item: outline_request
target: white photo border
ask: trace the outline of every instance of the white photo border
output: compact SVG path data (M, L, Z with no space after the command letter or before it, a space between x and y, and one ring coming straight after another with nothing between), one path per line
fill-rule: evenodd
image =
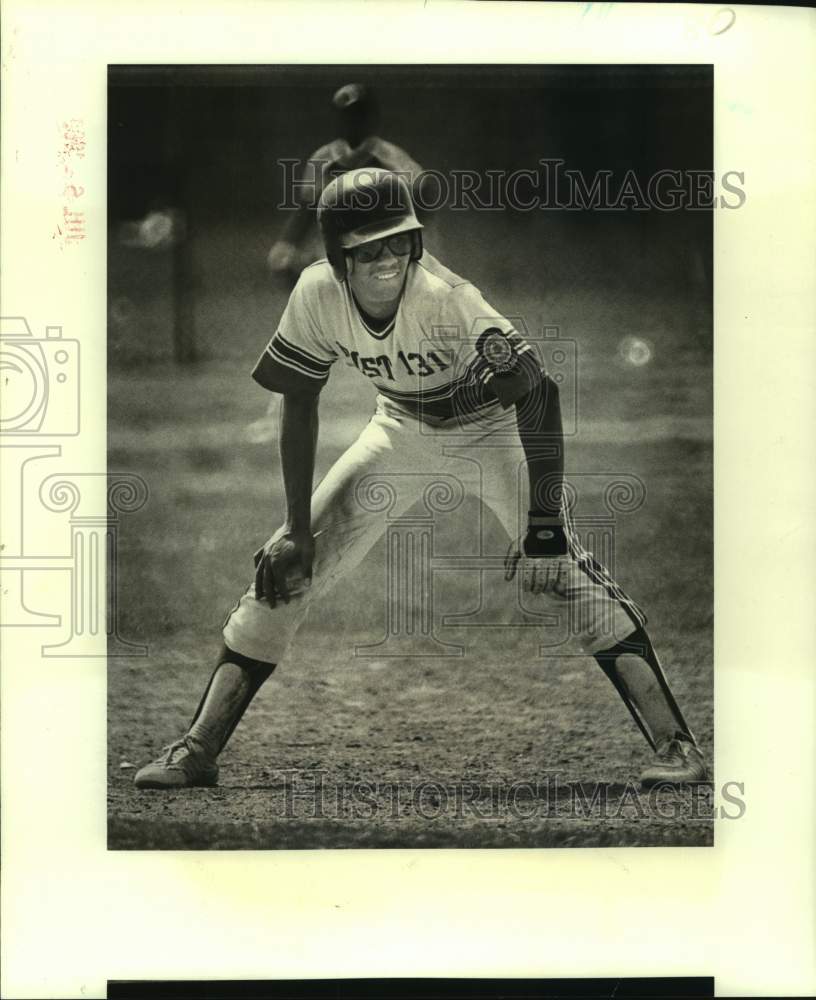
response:
M61 444L66 469L105 472L107 65L115 63L701 63L715 66L715 169L744 171L745 205L715 213L715 356L716 770L745 783L746 814L737 822L718 821L714 848L458 851L248 852L108 852L105 846L106 689L104 659L47 660L27 629L2 629L3 996L104 997L107 979L434 976L715 975L718 995L808 993L816 990L814 898L814 812L813 527L814 327L814 99L816 85L816 17L807 9L679 4L262 3L42 2L7 0L4 6L2 119L2 314L25 316L36 334L53 324L81 343L80 432ZM85 238L71 246L54 236L62 202L64 122L82 121L86 140L78 177L84 189ZM104 504L104 488L90 485L90 504ZM55 581L56 601L67 600L67 588ZM41 542L51 530L44 511Z

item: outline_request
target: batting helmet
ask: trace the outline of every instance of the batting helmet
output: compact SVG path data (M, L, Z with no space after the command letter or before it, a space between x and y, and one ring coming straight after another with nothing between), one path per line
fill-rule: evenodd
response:
M405 179L398 174L380 168L370 167L352 170L334 179L322 192L317 211L318 220L328 260L338 281L345 280L347 272L344 252L368 242L398 233L410 231L416 232L410 258L417 261L422 255L421 225L417 219L409 186Z

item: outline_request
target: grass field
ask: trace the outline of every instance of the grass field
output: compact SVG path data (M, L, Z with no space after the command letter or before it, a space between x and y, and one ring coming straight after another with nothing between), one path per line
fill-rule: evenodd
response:
M251 444L245 428L263 413L268 398L247 376L283 302L279 294L252 277L226 294L222 287L202 287L198 306L205 360L185 371L168 364L167 299L149 288L162 282L166 260L127 260L112 261L112 295L118 313L111 325L109 381L109 470L140 473L150 490L144 509L122 520L119 552L120 634L150 647L148 657L111 659L109 670L109 843L112 848L500 847L711 844L711 813L685 791L657 804L631 788L649 749L596 663L571 649L539 658L537 633L514 620L502 628L462 630L438 625L439 638L465 647L463 657L386 659L354 656L354 647L384 634L384 545L378 544L358 571L307 620L290 655L259 694L222 757L219 788L169 793L135 791L132 765L140 766L185 729L212 668L223 618L252 575L252 553L280 522L282 497L276 444ZM537 295L534 286L513 302L502 301L484 281L484 292L501 309L559 325L578 345L578 433L568 441L568 473L593 473L592 483L619 472L638 476L646 486L646 504L615 522L615 574L648 614L651 633L682 707L710 760L713 754L711 357L700 309L678 294L653 294L645 284L594 292L578 285ZM367 422L374 398L351 372L334 373L321 402L320 477ZM438 519L436 541L441 555L464 550L478 511L473 504ZM443 574L440 610L473 606L475 576ZM653 360L642 367L626 365L615 352L624 334L648 338ZM506 543L497 524L486 515L485 538L501 552ZM588 510L600 509L600 484L583 497Z

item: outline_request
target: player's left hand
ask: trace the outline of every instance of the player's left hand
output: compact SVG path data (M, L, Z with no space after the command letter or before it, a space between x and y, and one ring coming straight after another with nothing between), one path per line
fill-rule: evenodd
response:
M520 572L524 591L535 594L544 593L554 593L565 598L569 588L571 565L566 536L563 526L555 524L544 527L531 525L528 529L526 536L511 545L505 558L505 580L510 581Z
M283 525L254 556L255 570L255 595L258 600L266 600L271 608L275 608L278 599L289 604L290 597L310 587L315 548L314 539L310 531L295 531Z
M284 240L278 240L271 248L266 259L267 266L274 275L285 271L294 265L297 252L296 248L290 243Z

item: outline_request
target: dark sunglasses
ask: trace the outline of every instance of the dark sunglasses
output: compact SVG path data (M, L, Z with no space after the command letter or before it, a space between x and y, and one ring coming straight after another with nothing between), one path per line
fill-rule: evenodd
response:
M352 251L356 260L362 263L369 263L379 259L386 245L394 255L399 257L408 255L411 251L413 244L413 238L410 232L394 234L387 238L374 240L357 247Z

